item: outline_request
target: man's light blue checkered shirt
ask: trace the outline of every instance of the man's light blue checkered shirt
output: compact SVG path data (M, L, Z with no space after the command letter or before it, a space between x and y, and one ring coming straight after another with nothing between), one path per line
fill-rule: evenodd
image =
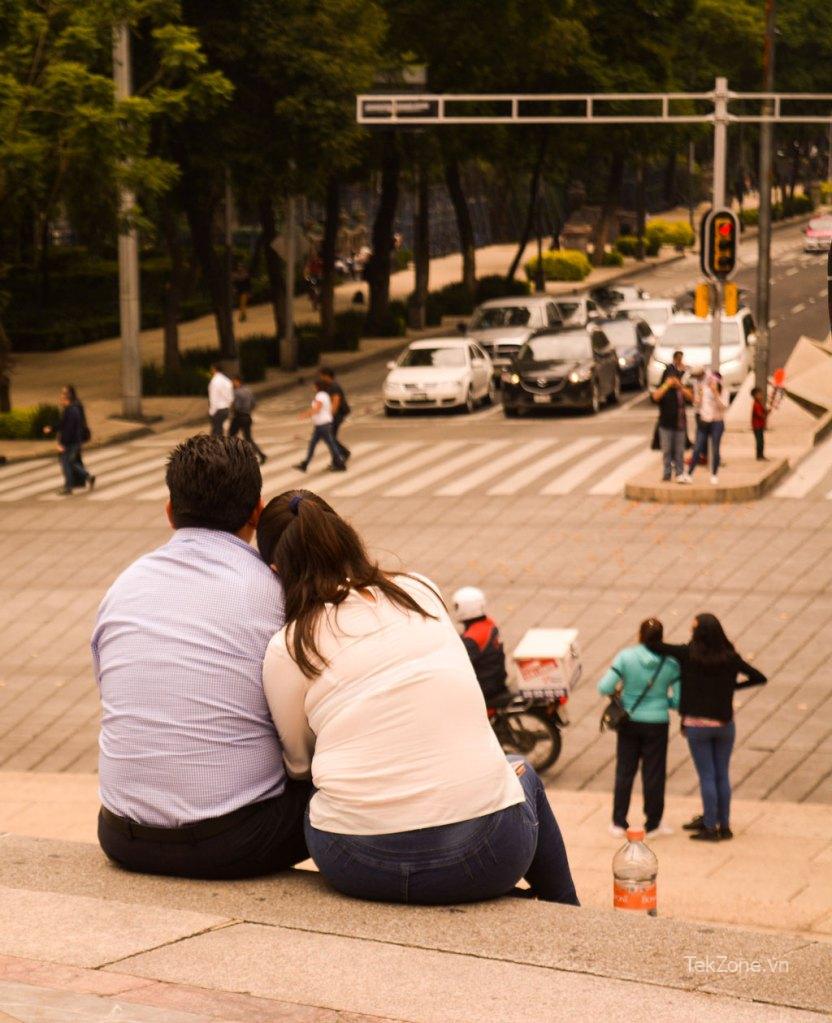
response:
M251 546L232 534L206 529L182 528L165 545L135 562L115 581L102 602L92 640L93 659L102 702L99 769L102 804L114 813L149 826L174 827L218 816L280 794L286 786L282 752L263 691L262 662L269 641L285 622L283 595L278 580Z

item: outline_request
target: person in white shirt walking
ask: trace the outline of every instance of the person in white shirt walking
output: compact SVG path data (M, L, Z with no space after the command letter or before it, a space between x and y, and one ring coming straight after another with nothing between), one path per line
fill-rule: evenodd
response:
M208 387L209 415L212 436L224 436L224 426L229 417L234 398L234 389L231 379L224 373L218 363L211 366L212 375Z
M708 374L702 387L699 405L699 419L697 427L697 435L689 470L683 476L684 482L690 482L701 457L707 453L709 440L711 451L711 484L717 485L720 462L720 446L725 427L724 419L729 403L722 381L720 372L713 372Z
M257 543L261 556L284 586L287 623L270 641L263 663L264 691L283 749L285 767L290 778L312 778L314 788L305 827L309 851L324 878L339 891L355 898L408 903L439 904L475 901L507 894L525 876L534 898L575 905L579 904L561 834L541 779L522 758L506 758L489 722L485 702L466 650L435 586L422 576L386 572L370 559L359 534L320 497L306 490L291 490L270 501L258 522Z
M301 418L312 418L313 430L305 459L293 467L305 473L313 457L316 448L319 441L323 441L329 449L332 459L330 471L346 471L346 466L342 454L335 440L332 429L333 417L331 397L319 381L315 381L316 392L310 408L301 413Z

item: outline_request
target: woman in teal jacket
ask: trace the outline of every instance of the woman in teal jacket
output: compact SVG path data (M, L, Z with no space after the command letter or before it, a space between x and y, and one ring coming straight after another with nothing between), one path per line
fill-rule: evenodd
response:
M645 644L661 642L663 635L663 623L651 617L640 625L638 645L622 649L598 685L598 692L609 697L619 686L622 705L630 717L617 731L616 770L611 833L617 837L624 835L628 827L628 814L633 784L638 767L641 762L646 833L650 838L672 830L662 825L670 708L678 709L680 693L680 669L677 659L654 654Z

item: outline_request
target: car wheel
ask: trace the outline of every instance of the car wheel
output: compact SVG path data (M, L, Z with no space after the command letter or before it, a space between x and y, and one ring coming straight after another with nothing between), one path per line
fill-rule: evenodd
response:
M592 389L590 402L586 410L588 413L594 415L600 413L601 403L600 388L597 380L594 379L592 385Z
M638 367L637 380L637 387L640 391L646 389L647 385L647 378L646 369L643 363Z
M619 403L621 394L621 381L620 374L616 371L614 374L613 387L608 397L609 403L614 405Z
M492 406L498 402L498 392L496 380L492 377L489 382L488 389L485 400L485 403Z
M517 418L519 415L519 409L516 407L503 405L503 410L505 417L510 418Z
M390 418L395 417L400 415L400 410L385 406L384 411L385 416Z
M476 401L474 395L473 387L469 386L465 402L461 410L466 414L472 414L476 408Z

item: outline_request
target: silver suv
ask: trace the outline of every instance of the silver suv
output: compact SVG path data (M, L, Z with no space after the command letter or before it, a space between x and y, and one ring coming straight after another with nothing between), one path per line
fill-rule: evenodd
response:
M494 366L495 378L499 380L501 372L511 364L512 358L523 344L537 331L561 326L562 317L553 298L547 295L515 296L490 300L477 307L465 328L466 335L476 341L490 357Z

